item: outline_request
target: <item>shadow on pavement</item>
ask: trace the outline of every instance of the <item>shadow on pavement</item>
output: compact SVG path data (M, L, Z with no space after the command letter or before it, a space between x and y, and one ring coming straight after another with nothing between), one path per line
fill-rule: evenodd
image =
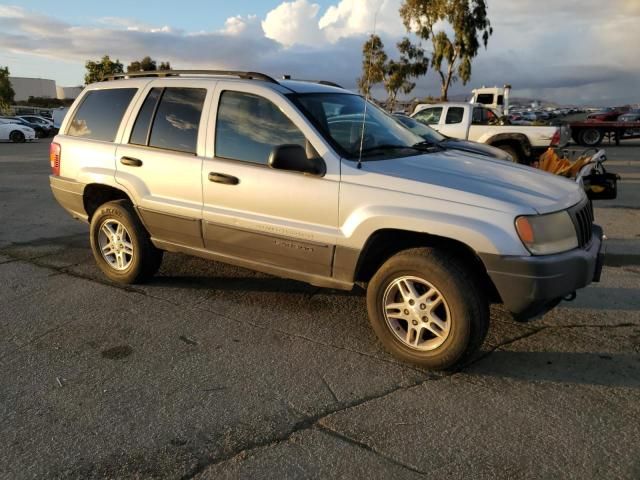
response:
M525 352L503 351L498 350L494 352L485 360L468 369L465 373L472 376L486 376L501 377L529 382L534 381L554 382L564 384L573 384L640 389L640 355L612 353L588 352Z

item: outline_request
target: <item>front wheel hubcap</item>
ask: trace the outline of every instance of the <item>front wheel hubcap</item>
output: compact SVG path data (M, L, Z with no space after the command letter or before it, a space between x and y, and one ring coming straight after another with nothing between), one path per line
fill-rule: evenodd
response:
M406 346L421 351L428 351L438 348L445 342L449 335L451 327L451 316L449 307L442 293L430 283L421 278L412 276L403 276L392 281L386 289L383 298L383 311L387 325L397 338Z
M100 227L98 237L98 245L101 253L105 261L114 269L120 271L126 270L131 265L134 255L134 250L130 235L124 225L120 222L114 219L106 219Z

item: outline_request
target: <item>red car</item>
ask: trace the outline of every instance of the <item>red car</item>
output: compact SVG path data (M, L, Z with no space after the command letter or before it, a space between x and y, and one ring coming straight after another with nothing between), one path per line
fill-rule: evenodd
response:
M605 109L605 110L588 115L587 121L616 121L623 112L616 109Z

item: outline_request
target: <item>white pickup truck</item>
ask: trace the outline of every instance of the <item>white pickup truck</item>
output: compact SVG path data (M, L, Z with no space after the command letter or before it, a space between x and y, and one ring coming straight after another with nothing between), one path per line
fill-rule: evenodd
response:
M509 153L516 163L527 163L536 158L549 147L564 147L569 141L571 137L570 127L566 126L527 126L511 125L494 110L481 104L459 103L442 103L438 104L419 104L411 116L422 123L430 126L444 135L449 137L478 142L497 147Z

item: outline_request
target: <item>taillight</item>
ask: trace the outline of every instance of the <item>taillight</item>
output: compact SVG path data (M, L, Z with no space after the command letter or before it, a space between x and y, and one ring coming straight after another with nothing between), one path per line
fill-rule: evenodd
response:
M561 139L561 132L559 128L555 131L555 132L551 140L550 146L552 147L556 147L559 146Z
M56 176L60 175L61 149L60 145L56 143L51 143L50 148L50 152L49 152L52 175Z

